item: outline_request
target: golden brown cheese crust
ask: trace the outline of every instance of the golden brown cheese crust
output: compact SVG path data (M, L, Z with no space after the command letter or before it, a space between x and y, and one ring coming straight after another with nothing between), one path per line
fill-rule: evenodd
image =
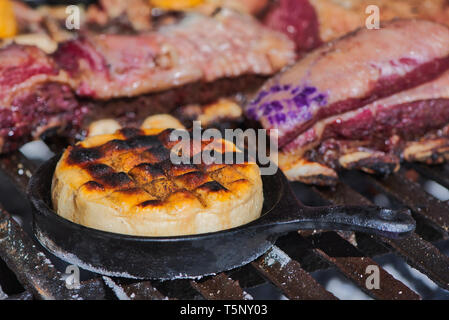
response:
M174 165L170 159L170 148L178 142L169 142L168 137L171 130L149 129L151 130L123 129L114 134L94 136L66 150L56 168L52 185L52 198L55 211L63 217L74 222L93 228L117 233L144 236L169 236L194 234L218 231L242 225L258 218L261 213L263 202L262 183L258 166L254 163L228 165L220 164L188 164ZM208 145L204 143L202 149L213 146L214 150L220 152L238 152L234 145L222 141Z

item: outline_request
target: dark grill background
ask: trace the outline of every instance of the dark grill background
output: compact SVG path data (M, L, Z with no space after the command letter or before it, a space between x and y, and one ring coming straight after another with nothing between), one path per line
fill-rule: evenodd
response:
M344 204L369 204L374 203L392 208L409 207L417 221L417 231L406 239L394 240L361 234L319 231L292 233L280 238L273 249L249 265L214 276L196 280L144 281L104 277L82 270L82 282L80 290L68 290L63 279L66 264L43 249L34 238L31 231L31 212L24 193L30 174L36 167L39 161L31 161L18 152L11 155L0 157L0 201L3 207L0 213L0 286L5 295L0 292L0 298L7 295L9 299L114 299L122 298L137 299L243 299L257 298L320 299L336 299L335 295L324 288L331 280L344 290L355 290L353 294L360 298L359 290L374 299L398 299L449 298L449 259L448 255L449 207L447 202L438 200L427 192L429 181L435 181L449 189L449 168L445 165L430 167L422 165L405 165L400 172L385 179L378 178L357 172L346 172L342 174L342 182L335 189L311 187L298 183L291 184L299 199L307 205ZM381 278L379 290L369 290L365 288L366 268L370 265L379 265ZM380 264L395 264L400 276L413 284L419 295L386 271ZM402 260L425 275L436 284L436 288L427 287L426 278L418 278L400 263Z

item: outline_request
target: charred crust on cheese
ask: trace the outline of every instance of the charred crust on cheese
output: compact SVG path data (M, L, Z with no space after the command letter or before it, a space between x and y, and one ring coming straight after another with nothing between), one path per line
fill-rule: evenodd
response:
M158 138L165 147L169 149L174 146L179 142L177 141L171 141L170 137L172 133L175 129L167 129L163 131L158 135Z
M141 148L155 148L162 147L162 145L158 138L154 136L140 135L131 138L127 140L127 142L130 148L134 149Z
M119 151L123 150L127 150L131 149L131 145L125 140L115 139L106 143L103 147L103 151L112 150L110 151L115 150Z
M176 182L180 183L184 186L189 189L192 189L208 181L210 181L210 177L205 173L198 171L193 171L181 175L177 177L176 178Z
M114 135L94 136L67 150L58 164L53 181L52 190L57 190L66 185L72 192L69 196L75 203L74 207L61 194L53 193L53 203L59 214L73 221L82 221L88 226L106 230L134 234L135 230L142 230L137 234L163 235L190 234L198 229L197 233L215 231L240 225L253 220L259 216L263 206L263 191L259 171L252 168L255 164L224 165L188 164L174 164L168 157L170 151L161 143L159 131L145 130L135 134L128 133L130 137L121 139L123 132L117 131ZM213 219L218 226L210 225ZM129 219L124 226L122 219ZM128 230L128 222L134 226ZM142 223L147 225L145 230L141 227ZM194 222L194 228L187 225ZM163 135L170 133L165 129ZM82 211L73 213L73 209ZM162 227L153 227L155 224Z
M203 184L197 188L203 190L207 192L214 192L227 191L229 190L216 181L211 181Z
M106 187L113 188L121 188L128 187L132 186L133 182L131 178L125 173L124 172L120 172L116 173L114 172L97 177L97 178L101 184L102 184Z
M154 136L137 135L126 139L127 140L115 139L110 141L101 147L101 150L105 153L116 150L120 151L127 150L148 148L150 149L163 147L160 141Z
M163 204L163 201L157 200L148 200L143 202L139 204L138 203L138 207L144 208L151 207L155 207L159 206Z
M139 194L140 191L141 193L141 189L138 187L129 187L131 188L126 188L118 190L116 191L124 195L134 195Z
M192 164L186 164L182 163L178 164L174 164L169 160L171 159L167 159L159 163L166 176L174 176L174 177L190 172L199 170L197 166Z
M129 173L132 178L136 180L140 178L138 177L145 176L152 180L160 178L165 178L164 172L162 168L159 164L143 163L142 163L133 168Z
M114 169L109 166L105 164L100 163L96 163L94 164L90 164L85 167L86 171L92 176L96 178L100 177L105 175L114 173Z
M80 164L94 161L100 159L103 155L101 151L97 148L84 148L76 147L72 149L71 150L68 159L69 162L73 164Z
M143 134L143 133L140 129L136 128L131 128L127 127L127 128L120 129L119 131L123 137L127 139L135 137Z
M104 191L105 189L103 185L95 181L89 181L84 184L83 183L83 187L87 189L89 191Z
M150 152L157 162L168 159L170 155L170 151L165 148L158 139L157 137L140 135L141 136L134 136L126 140L114 139L100 146L89 148L85 148L80 146L76 146L71 149L68 159L68 162L74 165L78 165L96 161L101 159L108 155L121 151L129 151L147 148L146 152Z
M166 160L170 158L170 150L169 150L165 147L162 145L158 145L146 151L149 153L150 153L155 162L161 162Z

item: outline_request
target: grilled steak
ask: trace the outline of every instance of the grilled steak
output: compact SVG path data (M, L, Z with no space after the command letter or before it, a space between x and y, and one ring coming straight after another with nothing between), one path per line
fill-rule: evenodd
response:
M303 166L311 167L318 183L336 182L336 174L328 169L348 168L386 174L398 169L401 158L412 159L413 149L422 151L423 139L438 139L442 136L436 132L449 122L449 102L448 97L449 69L449 28L427 21L401 20L388 23L379 30L360 30L314 51L289 70L269 81L246 109L248 115L260 121L265 128L278 129L279 144L282 149L280 165L292 179L310 182L314 180ZM434 144L443 147L442 141ZM402 154L407 150L407 157ZM416 141L421 141L417 147Z
M278 71L295 60L294 44L283 35L264 27L252 18L222 9L219 14L209 17L196 14L188 14L178 23L162 27L153 33L138 35L95 35L89 34L65 43L50 57L36 47L13 45L0 49L0 148L2 153L14 149L49 128L58 127L62 130L78 129L85 120L97 119L99 115L107 117L121 117L123 123L129 125L129 119L141 118L159 112L167 113L184 103L209 103L222 96L255 90L265 77Z
M17 148L25 141L37 136L47 128L63 123L67 124L67 128L78 125L81 119L82 114L87 111L75 98L69 86L63 83L64 79L60 75L58 69L52 60L36 47L12 45L0 51L0 150L7 151Z
M389 23L380 30L361 29L355 33L323 46L308 55L289 70L269 81L259 93L247 110L248 115L260 121L264 127L279 129L279 146L284 146L299 134L320 119L347 111L356 109L379 98L413 87L435 78L449 68L449 28L427 21L409 21L403 20Z
M309 51L316 48L321 44L319 24L317 15L315 9L309 2L309 0L281 0L276 2L263 19L265 25L271 28L282 32L290 37L290 39L294 41L298 52Z
M263 27L252 18L227 10L223 10L213 17L196 14L188 15L179 22L173 25L163 26L155 32L138 36L116 35L95 35L64 43L54 56L61 69L67 71L71 77L71 85L75 88L78 95L102 99L118 97L128 97L167 89L198 81L211 82L220 78L235 77L244 74L270 75L295 60L293 44L281 34Z
M301 155L318 145L321 141L330 139L345 140L355 140L366 141L380 150L387 151L393 150L396 144L385 144L385 140L393 136L397 136L404 140L414 140L433 130L440 128L446 124L449 119L449 72L446 72L436 80L424 84L416 88L410 89L376 101L361 108L321 120L316 123L310 128L301 134L293 141L284 147L285 151Z

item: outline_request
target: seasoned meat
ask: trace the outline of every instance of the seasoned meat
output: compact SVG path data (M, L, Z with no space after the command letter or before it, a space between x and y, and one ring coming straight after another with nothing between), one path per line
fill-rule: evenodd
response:
M70 74L71 83L78 95L92 97L98 99L107 99L117 97L129 97L167 89L198 81L211 82L221 78L231 78L246 74L271 75L295 60L294 44L281 34L264 27L251 17L223 9L213 17L196 14L188 15L178 23L162 27L156 32L136 36L118 35L91 35L63 44L53 56L61 68Z
M379 30L362 29L345 37L316 49L290 69L269 81L262 89L246 110L248 116L257 120L267 129L278 129L279 145L283 147L308 128L321 119L359 108L375 100L418 85L434 79L449 68L449 28L427 21L402 20L389 23Z
M164 26L150 33L134 35L101 35L87 34L77 39L62 43L54 54L48 55L36 47L13 44L0 49L0 152L7 152L18 147L23 143L37 137L46 130L57 127L63 132L73 135L92 121L103 118L115 118L124 126L138 124L149 115L160 113L169 113L177 107L188 104L204 104L211 103L222 97L251 92L259 87L268 75L273 74L295 60L294 44L287 37L263 26L251 17L225 10L219 13L211 17L195 14L185 14L185 18L177 23Z
M310 128L298 136L290 143L284 147L285 151L301 155L318 145L322 141L330 139L368 141L373 146L377 146L385 151L394 150L396 144L384 144L390 137L397 136L406 141L417 139L430 131L443 127L449 120L449 71L433 81L428 82L416 88L410 89L376 101L356 110L337 115L318 121Z
M63 83L64 79L51 59L36 47L12 45L0 51L0 149L4 152L15 149L25 142L40 135L47 128L60 126L63 122L67 129L77 126L80 122L82 116L87 110L75 98L69 86Z
M321 43L318 18L315 9L309 2L309 0L280 0L270 8L263 20L266 25L271 28L282 32L295 42L296 48L298 52L309 51L318 47Z
M309 160L286 153L281 152L279 155L279 166L290 181L298 181L309 184L323 185L324 186L337 184L338 178L336 171L329 167L318 162Z
M77 97L69 85L64 73L60 73L52 60L36 47L12 45L0 50L0 61L5 61L5 65L0 65L0 149L2 153L16 149L24 143L37 138L48 129L59 128L59 134L80 137L87 133L87 128L92 121L105 118L113 118L117 120L124 126L139 126L146 117L153 114L170 112L179 106L186 104L204 104L211 103L224 96L230 96L239 92L244 93L254 92L266 79L253 74L232 79L220 79L209 83L201 82L192 83L176 88L130 98L121 98L98 101Z
M0 105L5 106L9 106L16 95L22 90L28 90L38 84L59 79L59 71L52 60L43 52L36 47L28 46L11 45L4 49L0 49Z
M389 22L381 30L361 30L314 51L284 73L269 81L246 108L246 113L259 121L267 129L278 129L279 143L281 150L279 164L290 179L319 184L333 184L336 180L336 169L354 169L385 175L398 171L401 160L434 163L444 161L448 156L448 133L447 126L449 122L449 28L428 21L408 20ZM428 44L423 36L428 32L432 35Z

